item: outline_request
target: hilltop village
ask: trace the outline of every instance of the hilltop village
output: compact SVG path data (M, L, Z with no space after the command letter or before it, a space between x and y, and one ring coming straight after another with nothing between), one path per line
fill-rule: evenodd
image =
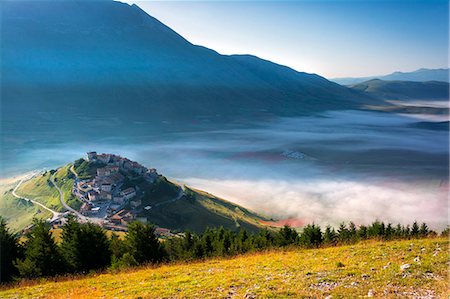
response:
M65 224L69 215L73 215L82 223L89 222L97 224L110 231L128 231L129 224L136 221L155 225L155 233L161 237L169 237L182 234L182 231L202 232L209 227L222 227L236 231L244 229L254 232L258 231L269 219L254 213L242 207L203 191L190 188L181 184L170 181L153 168L149 168L121 156L112 154L98 154L94 152L88 152L86 156L53 170L36 173L18 184L13 191L20 193L13 196L26 201L30 200L52 214L48 221L54 229L59 228ZM60 200L56 206L55 201L57 194ZM24 230L32 229L32 224ZM51 198L48 194L55 195Z
M139 218L138 214L145 210L151 209L152 205L142 206L142 198L146 191L138 187L143 185L147 186L155 182L160 176L154 168L147 168L138 163L117 155L111 154L98 154L95 152L88 152L84 160L91 165L95 165L100 167L94 167L95 174L86 179L81 179L77 174L73 187L72 193L83 203L79 211L82 215L95 219L107 229L125 231L128 223L135 220L146 222L146 218Z

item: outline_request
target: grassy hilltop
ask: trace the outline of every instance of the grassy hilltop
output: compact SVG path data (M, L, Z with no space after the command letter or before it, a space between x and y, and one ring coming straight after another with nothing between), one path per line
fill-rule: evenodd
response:
M254 232L265 226L263 222L269 220L242 207L202 191L186 187L180 197L181 186L174 184L161 175L154 183L148 183L141 175L130 178L127 177L123 187L137 187L143 191L142 199L142 207L151 206L151 210L140 209L139 216L158 226L177 231L189 230L195 232L202 232L208 227L217 227L222 226L227 229L236 230L243 228L249 231ZM54 170L45 172L37 175L31 179L22 183L16 192L21 196L35 200L56 211L65 211L60 201L58 190L52 185L51 180L62 189L65 202L78 211L82 203L71 193L75 178L75 174L70 171L71 166L80 179L91 179L95 176L97 168L104 167L104 164L85 161L82 159L73 162ZM9 221L15 220L8 216L10 209L15 211L19 200L13 197L11 192L15 185L11 184L5 187L0 198L0 215ZM27 212L22 209L20 214L26 217L21 221L16 223L13 228L19 230L30 224L33 217L38 213L29 207ZM37 215L41 218L51 215L47 211L45 215Z
M300 249L276 250L263 253L247 254L233 259L218 259L184 264L166 265L156 268L144 268L116 273L108 273L77 279L56 282L43 280L36 284L25 282L15 288L0 290L0 297L5 298L114 298L289 298L324 298L330 294L334 298L351 298L372 296L379 298L410 298L430 295L425 298L443 298L448 296L448 252L449 240L442 238L383 242L367 241L354 245L316 249ZM409 263L409 268L403 270L399 267Z

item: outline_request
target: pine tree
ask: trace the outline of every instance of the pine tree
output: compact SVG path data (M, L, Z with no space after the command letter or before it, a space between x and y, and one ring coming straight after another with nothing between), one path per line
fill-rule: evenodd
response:
M214 234L212 230L208 228L203 234L202 237L201 246L202 244L202 249L204 256L212 256L214 251L213 241L214 239Z
M388 223L388 224L385 229L384 239L387 240L388 240L392 239L394 234L394 230L391 223Z
M234 251L232 247L232 245L234 241L234 235L232 232L227 230L227 232L226 230L223 236L222 243L223 252L222 250L223 255L229 255L234 253Z
M17 267L21 276L28 278L33 278L45 276L53 276L62 272L63 268L63 259L60 254L54 239L50 231L50 226L42 220L34 220L33 224L33 228L29 234L27 234L27 240L25 243L25 259L17 261Z
M399 222L394 230L394 236L397 238L402 238L402 234L403 230L401 224L400 226Z
M323 243L329 245L336 245L337 241L337 235L334 229L329 225L328 225L325 230L323 237Z
M18 242L18 237L15 233L10 232L6 224L6 222L0 215L0 283L7 282L12 280L14 276L18 274L18 271L14 264L14 263L21 255L21 249Z
M343 243L347 243L349 241L349 237L350 237L349 231L346 226L345 223L341 223L339 227L337 232L338 234L338 238L339 242Z
M430 232L428 226L427 227L426 223L422 223L419 230L419 236L422 237L427 237Z
M311 225L307 224L309 225L305 226L300 236L299 237L299 241L300 245L301 245L308 248L319 247L322 243L323 239L321 230L319 226L314 224Z
M277 236L277 242L278 246L285 246L293 244L297 242L298 234L294 229L287 225L286 225L278 231Z
M409 225L405 226L407 227L403 227L402 232L403 238L409 239L411 236L411 229Z
M368 227L368 237L375 238L383 238L385 233L385 225L384 223L377 220L376 221L372 223L372 225Z
M250 247L249 242L249 238L248 234L246 230L241 229L239 232L236 242L236 251L242 253L249 251Z
M112 256L112 258L116 259L116 260L121 258L126 252L127 248L126 247L125 241L121 240L119 236L117 234L113 233L111 236L109 243L110 243L110 249Z
M353 243L357 241L357 231L356 226L352 221L351 223L350 221L348 230L349 234L349 240Z
M70 272L74 272L78 271L81 267L80 254L80 244L79 240L80 230L80 224L78 223L73 215L69 215L67 222L63 225L62 230L61 237L62 241L60 246L62 255L65 261L67 270Z
M362 225L360 226L359 227L357 233L358 239L363 240L364 240L368 238L368 230L366 226Z
M81 233L79 239L80 248L81 256L81 268L80 270L84 272L92 270L103 269L109 265L111 261L111 254L109 241L104 230L99 225L92 223L83 223L81 226Z
M149 224L145 224L138 222L134 222L128 225L128 233L126 236L126 242L129 251L134 260L139 264L150 262L155 263L161 261L163 258L163 249L155 235L155 230L153 226Z
M273 246L274 242L274 237L270 231L266 228L264 228L259 231L259 232L255 237L254 245L255 249L264 249Z
M102 269L108 266L111 260L111 253L109 241L103 229L98 225L91 223L78 223L74 217L69 217L67 223L63 226L62 233L61 251L70 272L86 272L92 270Z
M418 221L414 221L414 222L411 228L411 236L415 238L419 237L419 226L417 222Z

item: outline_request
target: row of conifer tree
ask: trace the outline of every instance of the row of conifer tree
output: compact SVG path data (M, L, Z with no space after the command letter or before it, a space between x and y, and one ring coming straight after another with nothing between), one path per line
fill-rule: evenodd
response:
M377 220L368 226L357 226L351 222L347 225L343 223L336 230L328 225L323 231L320 226L313 224L305 226L300 233L288 226L275 230L262 229L256 233L250 233L243 229L237 232L222 228L208 229L200 235L188 232L163 240L159 240L152 225L134 222L128 226L128 232L123 239L115 234L109 236L103 228L93 223L79 223L73 216L63 225L60 242L56 242L52 234L50 225L43 220L34 220L32 229L22 238L8 229L5 221L0 216L0 283L23 278L47 277L68 274L78 274L109 269L119 269L146 264L152 264L171 261L203 259L209 257L229 256L252 251L259 251L277 247L298 246L309 248L355 243L367 239L380 239L385 240L419 238L437 235L424 223L419 226L417 222L407 226L386 224ZM449 234L447 229L443 234Z

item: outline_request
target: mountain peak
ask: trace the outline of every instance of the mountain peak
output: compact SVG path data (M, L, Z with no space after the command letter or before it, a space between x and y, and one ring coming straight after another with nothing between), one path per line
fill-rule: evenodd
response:
M55 115L72 114L75 123L76 117L110 119L120 115L121 120L153 122L158 127L167 122L196 122L200 119L213 123L224 121L247 119L264 111L270 115L290 116L330 109L346 109L357 108L370 99L362 94L328 81L317 75L302 73L285 66L261 59L255 56L228 56L200 46L195 46L167 26L145 12L139 6L109 0L93 1L63 1L44 0L40 1L3 1L2 14L2 97L5 116L20 112L25 122L40 122L35 116L25 116L22 107L39 104ZM92 109L83 109L88 104Z

